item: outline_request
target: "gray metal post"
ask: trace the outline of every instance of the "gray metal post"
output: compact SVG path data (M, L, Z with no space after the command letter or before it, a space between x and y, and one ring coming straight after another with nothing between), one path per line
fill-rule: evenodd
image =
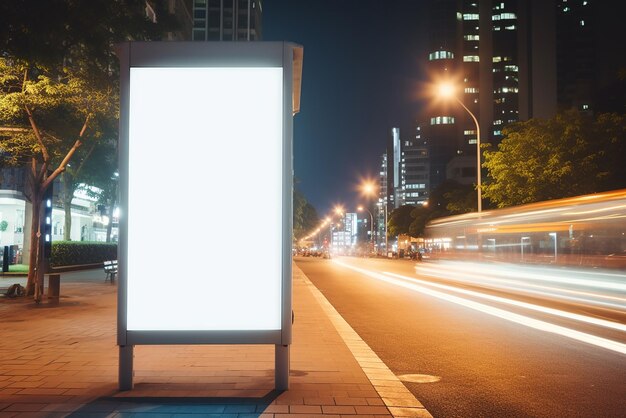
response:
M290 345L275 345L275 389L283 391L289 389L290 353Z
M134 345L129 345L123 346L119 345L119 390L124 391L133 389L133 377L134 373L133 369Z

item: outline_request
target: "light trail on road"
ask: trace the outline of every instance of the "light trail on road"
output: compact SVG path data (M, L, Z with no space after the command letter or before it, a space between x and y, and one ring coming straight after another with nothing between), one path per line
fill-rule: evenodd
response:
M615 292L626 292L626 276L613 273L584 272L573 270L562 270L546 272L546 269L517 266L517 272L510 267L486 265L477 263L439 262L435 264L418 265L415 269L418 275L424 275L472 285L480 285L507 291L511 291L548 297L552 300L559 299L606 307L613 309L626 310L626 297L615 295ZM594 276L598 279L583 278L573 278L569 276L581 275ZM575 286L574 290L563 286ZM599 293L603 291L612 293Z
M371 271L336 260L332 260L337 264L343 267L351 269L372 278L466 307L528 327L563 336L622 354L626 354L626 344L604 338L515 313L437 290L432 287L494 301L562 317L577 320L596 325L606 326L624 332L624 325L603 320L540 306L470 291L393 273ZM467 269L462 273L467 274Z

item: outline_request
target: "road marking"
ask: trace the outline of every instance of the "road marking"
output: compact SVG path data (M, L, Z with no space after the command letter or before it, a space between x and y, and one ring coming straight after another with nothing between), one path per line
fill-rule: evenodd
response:
M528 317L501 309L445 293L403 280L387 276L383 274L370 271L341 262L337 260L333 260L335 263L381 281L396 285L466 307L522 325L539 330L563 336L622 354L626 354L626 344L621 343L571 329Z

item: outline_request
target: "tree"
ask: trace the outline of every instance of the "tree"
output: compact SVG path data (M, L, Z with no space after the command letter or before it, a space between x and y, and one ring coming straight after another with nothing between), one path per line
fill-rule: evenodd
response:
M316 209L311 205L300 191L294 189L293 196L293 229L294 239L300 239L316 227L319 222L319 218Z
M115 201L111 202L112 194L109 190L111 189L112 177L117 170L116 147L116 140L112 139L92 141L88 146L82 147L75 153L72 164L68 164L61 176L62 189L60 195L65 214L64 240L71 240L72 219L71 214L71 203L75 193L81 186L88 195L98 199L98 201L106 206L115 205ZM85 186L97 186L102 191L97 194Z
M408 234L411 223L413 221L413 217L411 215L412 211L416 208L412 205L403 205L398 208L394 209L389 215L388 224L388 236L397 236L401 234Z
M535 119L516 123L503 130L504 138L496 151L486 150L484 166L489 170L489 180L483 187L483 195L499 207L503 207L609 190L626 186L626 169L623 162L626 161L626 119L624 115L610 114L601 114L594 118L571 109L549 120Z
M410 236L414 237L418 237L423 236L426 224L432 219L433 213L434 212L427 207L422 205L415 207L411 213L412 221L409 226L408 232Z
M25 194L32 205L31 234L31 256L27 286L27 294L36 293L36 301L41 290L44 270L42 253L41 226L43 197L54 180L65 170L67 165L85 140L98 138L99 122L107 114L115 113L117 96L109 86L95 86L89 82L84 74L67 69L57 73L48 70L44 67L35 67L24 61L0 58L0 121L4 126L0 131L3 136L0 145L4 159L13 165L27 164L28 187Z
M41 203L45 192L56 178L67 169L67 165L85 142L98 139L105 119L116 116L117 94L116 62L112 47L114 43L129 39L159 39L159 34L173 27L167 14L158 9L166 2L151 2L150 7L156 8L160 17L158 24L146 17L146 2L142 0L96 0L77 2L62 0L33 1L29 0L0 2L0 80L0 157L14 165L28 164L28 189L26 194L32 205L31 256L26 294L35 294L35 301L39 300L43 276L43 258L39 257L41 246L39 231L41 224Z

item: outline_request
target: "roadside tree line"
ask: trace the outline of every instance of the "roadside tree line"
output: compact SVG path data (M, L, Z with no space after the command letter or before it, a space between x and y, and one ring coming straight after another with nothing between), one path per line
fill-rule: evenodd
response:
M26 197L32 206L30 234L24 241L31 243L27 293L37 300L41 292L45 267L42 254L43 242L41 238L43 197L56 178L60 178L63 186L61 194L66 213L65 235L68 239L71 227L70 205L74 192L80 184L86 183L99 187L110 206L114 206L117 193L113 178L117 168L116 154L119 116L118 65L112 48L115 43L131 39L140 40L158 39L166 32L175 28L175 23L165 10L159 9L161 1L152 5L159 19L158 23L146 17L146 2L142 0L93 0L86 2L14 0L0 3L0 164L27 168Z
M533 119L512 124L503 130L503 139L497 147L483 144L483 168L487 169L487 176L482 188L483 208L501 208L548 200L626 188L626 114L602 113L594 116L574 110L567 110L550 119ZM416 237L423 236L425 226L430 219L475 211L477 206L477 195L475 186L465 186L452 181L447 181L431 192L427 206L403 206L390 213L388 228L390 237L405 234Z

